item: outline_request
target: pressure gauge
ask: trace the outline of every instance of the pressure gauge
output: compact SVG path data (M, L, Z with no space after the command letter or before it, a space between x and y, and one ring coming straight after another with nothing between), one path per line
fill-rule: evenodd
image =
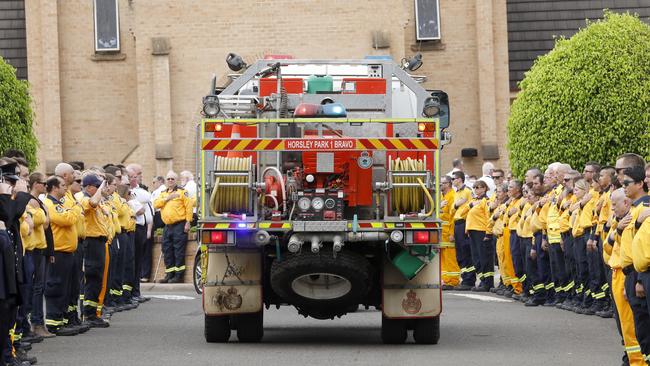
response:
M298 200L298 205L301 210L304 211L308 210L310 208L311 202L309 198L307 197L303 197Z
M333 209L335 207L336 203L334 199L330 198L329 198L325 200L325 207L328 209Z
M390 238L393 242L398 243L402 241L404 236L402 231L396 230L395 230L391 232L390 237Z
M311 203L313 209L318 211L323 209L324 205L324 201L323 198L319 197L317 197L313 199Z

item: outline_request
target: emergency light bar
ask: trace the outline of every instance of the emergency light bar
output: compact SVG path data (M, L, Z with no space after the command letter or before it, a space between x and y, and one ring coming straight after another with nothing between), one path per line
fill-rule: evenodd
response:
M251 119L247 118L235 119L204 119L205 129L207 132L211 131L212 126L217 123L226 124L247 124L270 123L328 123L348 123L352 124L369 123L422 123L439 124L439 118L355 118L338 118L316 117L314 118L289 118L267 119Z

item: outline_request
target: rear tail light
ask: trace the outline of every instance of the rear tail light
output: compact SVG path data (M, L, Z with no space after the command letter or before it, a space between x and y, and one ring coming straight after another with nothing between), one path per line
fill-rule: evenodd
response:
M414 234L414 243L419 244L425 244L429 243L429 231L415 231Z
M227 232L225 231L204 231L202 234L202 243L205 244L226 244L227 242Z

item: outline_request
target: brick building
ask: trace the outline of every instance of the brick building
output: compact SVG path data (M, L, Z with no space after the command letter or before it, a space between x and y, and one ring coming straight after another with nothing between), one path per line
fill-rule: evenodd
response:
M416 41L414 0L333 1L279 0L273 1L245 0L234 6L232 2L157 0L118 0L119 52L96 52L93 0L30 0L25 3L28 67L32 93L35 105L37 135L40 141L39 163L49 171L54 163L63 160L80 160L89 165L111 162L142 162L148 175L164 173L168 168L193 170L195 151L194 125L199 120L200 102L214 73L223 81L228 71L224 60L227 53L236 52L249 61L270 53L290 54L298 58L362 58L367 55L390 55L395 61L422 51L424 64L417 74L428 76L426 87L447 90L452 104L452 131L456 141L444 150L443 169L466 147L477 148L480 156L467 161L468 167L477 172L486 152L500 165L505 163L504 134L509 108L506 0L440 0L440 40ZM152 41L161 38L170 45L168 52L154 52ZM383 36L381 48L373 48L373 32L380 32Z

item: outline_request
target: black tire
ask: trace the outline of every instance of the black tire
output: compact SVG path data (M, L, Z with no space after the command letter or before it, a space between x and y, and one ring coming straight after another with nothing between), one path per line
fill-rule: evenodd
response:
M323 251L317 254L306 252L289 256L279 262L274 260L270 273L272 290L285 301L295 306L301 314L307 315L319 319L327 319L346 314L351 307L363 303L369 291L372 276L370 263L362 255L349 251L338 252L335 259L331 251ZM301 280L306 281L325 281L327 289L323 292L321 286L321 294L331 290L334 297L307 297L300 294L294 289L294 280L299 284ZM334 290L335 285L329 286L329 277L336 283L338 282L338 290ZM340 291L340 295L335 292Z
M193 282L194 288L198 295L203 293L202 275L201 260L202 254L200 250L196 254L194 259L193 270Z
M406 320L400 319L389 319L382 315L381 337L384 344L401 344L405 343L407 336L407 324Z
M210 343L223 343L228 342L231 333L230 322L230 316L212 316L204 315L205 322L204 327L204 332L206 341Z
M259 312L251 314L244 314L238 315L236 320L237 336L240 342L251 343L261 342L264 333L263 324L263 310Z
M413 335L414 339L417 344L437 344L439 340L440 336L440 317L438 316L433 318L428 318L416 319L414 324Z

